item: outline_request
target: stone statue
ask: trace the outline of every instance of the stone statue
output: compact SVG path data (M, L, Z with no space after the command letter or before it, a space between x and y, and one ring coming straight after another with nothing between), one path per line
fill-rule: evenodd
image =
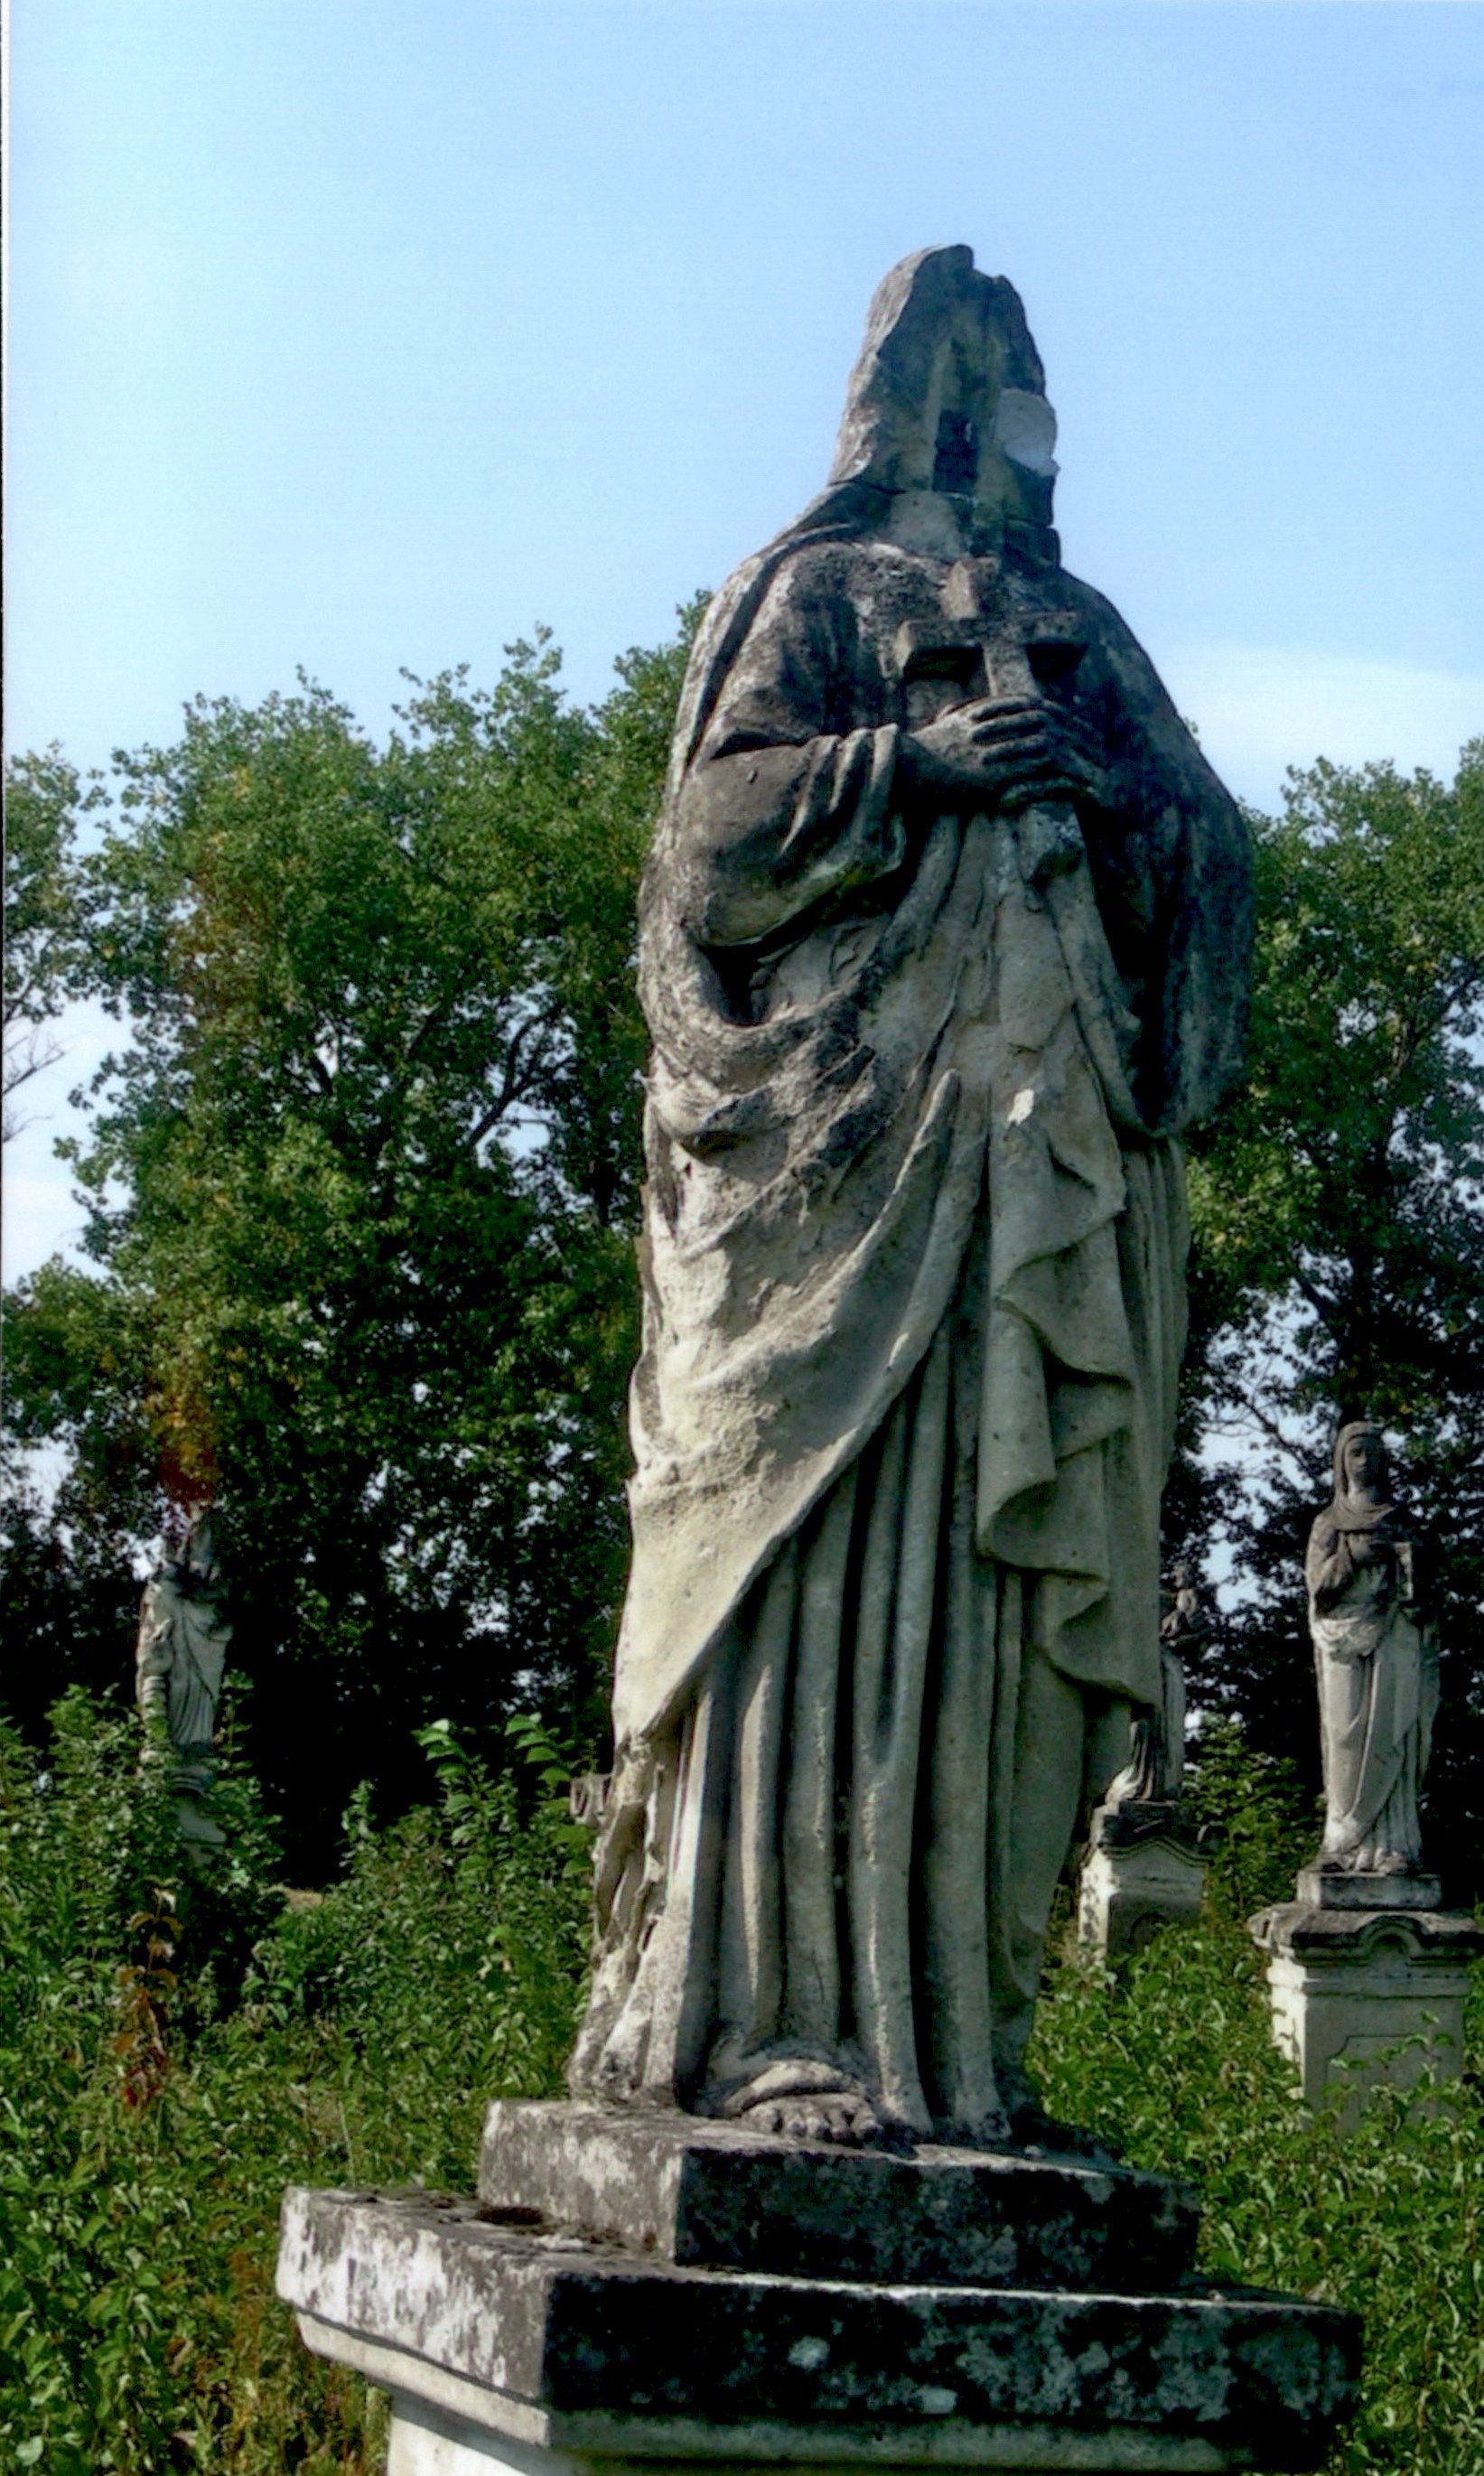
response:
M1313 1522L1304 1563L1320 1707L1326 1818L1319 1855L1298 1873L1294 1900L1267 1908L1248 1922L1266 1956L1274 2038L1297 2067L1306 2102L1335 2106L1348 2125L1358 2121L1374 2085L1419 2090L1418 2103L1430 2113L1448 2104L1438 2085L1457 2077L1465 2062L1464 2020L1471 1965L1484 1953L1484 1931L1471 1916L1445 1909L1443 1882L1423 1868L1420 1804L1438 1700L1437 1643L1422 1609L1415 1553L1402 1510L1391 1499L1384 1439L1378 1426L1364 1419L1341 1426L1334 1448L1332 1500Z
M1183 1797L1187 1695L1184 1657L1210 1633L1190 1565L1180 1562L1174 1569L1170 1605L1159 1626L1160 1694L1159 1702L1133 1712L1129 1759L1111 1783L1092 1820L1077 1899L1078 1939L1110 1959L1142 1946L1167 1923L1199 1918L1203 1896L1205 1869L1200 1826Z
M221 1842L220 1828L202 1808L215 1776L210 1759L216 1709L233 1629L219 1605L220 1580L209 1516L190 1524L180 1557L161 1559L143 1594L136 1657L136 1699L148 1732L173 1750L183 1838L208 1845Z
M1157 1523L1184 1332L1182 1127L1209 1111L1239 1072L1250 927L1244 825L1117 612L1061 567L1051 518L1054 420L1018 295L952 247L906 259L876 294L827 490L715 597L692 655L641 912L640 989L654 1042L646 1121L645 1330L631 1401L633 1565L616 1662L614 1772L598 1846L595 1982L570 2073L577 2092L711 2114L800 2139L1002 2141L1038 2121L1024 2062L1051 1897L1080 1811L1126 1756L1130 1714L1162 1707Z
M1311 1528L1304 1567L1319 1692L1326 1820L1318 1863L1322 1871L1407 1876L1422 1869L1419 1798L1427 1765L1438 1693L1435 1645L1420 1617L1412 1544L1402 1533L1399 1510L1390 1500L1382 1432L1367 1421L1342 1426L1334 1448L1334 1498Z
M1211 1626L1202 1614L1191 1566L1182 1562L1174 1568L1171 1605L1160 1624L1160 1697L1157 1704L1135 1715L1132 1725L1130 1759L1109 1787L1104 1808L1179 1800L1185 1774L1185 1732L1187 1698L1184 1655L1208 1634Z

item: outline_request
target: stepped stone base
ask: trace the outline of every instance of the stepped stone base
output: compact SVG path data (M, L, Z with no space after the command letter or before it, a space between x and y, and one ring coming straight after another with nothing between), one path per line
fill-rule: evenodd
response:
M1080 2286L1142 2292L1177 2280L1192 2268L1200 2231L1196 2194L1161 2177L1115 2165L1019 2151L1001 2154L924 2145L907 2154L796 2144L736 2125L662 2112L557 2102L493 2104L487 2117L479 2177L479 2198L507 2222L539 2223L683 2266L878 2284Z
M1318 1875L1300 1874L1300 1891L1312 1882L1342 1894L1319 1906L1306 1899L1266 1910L1249 1921L1253 1937L1269 1956L1268 1976L1274 2040L1298 2067L1306 2102L1338 2104L1350 2121L1357 2119L1371 2087L1380 2083L1404 2089L1456 2078L1462 2067L1464 2008L1470 1963L1484 1953L1484 1931L1468 1916L1390 1901L1385 1907L1356 1908L1344 1895L1347 1886L1376 1882L1416 1890L1432 1878Z
M1076 2160L925 2150L908 2157L809 2147L692 2119L553 2105L492 2110L477 2200L295 2191L286 2196L278 2285L310 2347L388 2388L395 2403L389 2476L633 2476L639 2463L742 2472L795 2463L816 2469L955 2467L1036 2471L1296 2471L1320 2467L1353 2399L1360 2343L1354 2318L1325 2307L1200 2283L1189 2269L1196 2229L1191 2196L1153 2178Z

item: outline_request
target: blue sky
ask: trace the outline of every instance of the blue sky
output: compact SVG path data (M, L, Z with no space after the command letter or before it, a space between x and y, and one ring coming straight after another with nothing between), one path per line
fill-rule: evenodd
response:
M13 747L58 738L82 761L170 733L192 691L259 697L306 666L383 728L406 666L494 672L506 642L544 620L566 650L574 693L601 694L614 652L666 632L675 605L769 535L819 487L869 293L888 263L925 241L965 240L1024 294L1061 421L1059 515L1067 561L1118 602L1236 790L1271 803L1288 761L1389 755L1442 770L1484 719L1484 495L1477 413L1484 390L1484 11L1468 0L13 0L12 34L9 734ZM47 1151L95 1033L86 1023L12 1176L11 1266L36 1258L69 1220Z

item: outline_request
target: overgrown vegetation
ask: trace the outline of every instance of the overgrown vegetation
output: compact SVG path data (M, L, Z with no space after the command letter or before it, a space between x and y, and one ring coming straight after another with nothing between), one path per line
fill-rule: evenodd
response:
M385 2436L362 2385L309 2359L272 2290L278 2208L285 2183L421 2182L444 2189L468 2183L483 2104L499 2092L552 2092L573 2032L584 1940L585 1851L532 1768L497 1780L445 1728L427 1731L435 1797L379 1830L363 1792L347 1814L343 1871L326 1897L288 1901L272 1885L276 1849L249 1783L230 1770L217 1799L232 1844L208 1875L182 1875L168 1795L137 1764L138 1733L74 1692L56 1708L44 1761L7 1728L0 1746L0 2464L54 2476L156 2476L198 2468L250 2476L373 2470Z
M532 1720L519 1723L516 1771L497 1778L443 1725L422 1731L430 1800L379 1827L368 1791L351 1800L340 1874L321 1899L274 1888L275 1843L249 1780L229 1761L219 1800L233 1839L208 1875L181 1874L167 1795L138 1761L138 1734L74 1691L54 1710L44 1757L0 1731L0 2464L60 2476L375 2476L385 2444L381 2406L359 2382L309 2356L272 2289L278 2202L288 2181L467 2188L488 2097L556 2091L581 1993L587 1848L558 1795L565 1757ZM1332 2464L1337 2476L1474 2476L1484 2458L1484 2123L1476 2077L1449 2114L1422 2123L1383 2103L1355 2136L1305 2117L1269 2041L1256 1956L1239 1922L1247 1902L1283 1895L1309 1819L1279 1770L1226 1730L1208 1750L1200 1793L1208 1819L1226 1823L1207 1926L1171 1932L1117 1981L1067 1950L1052 1972L1034 2057L1051 2107L1118 2140L1136 2162L1191 2175L1207 2199L1205 2263L1213 2274L1324 2294L1366 2313L1370 2355L1364 2417ZM1484 2063L1484 2002L1472 2021L1472 2067Z
M1466 2032L1467 2082L1431 2118L1396 2090L1381 2090L1351 2130L1329 2109L1312 2116L1298 2099L1296 2080L1271 2043L1263 1963L1244 1925L1253 1908L1292 1897L1296 1857L1313 1848L1313 1819L1291 1767L1247 1747L1238 1729L1219 1722L1202 1740L1205 1752L1194 1784L1197 1802L1221 1833L1201 1927L1169 1930L1116 1976L1066 1947L1040 2015L1032 2053L1052 2112L1110 2138L1132 2164L1189 2178L1203 2195L1202 2263L1215 2279L1252 2283L1332 2302L1364 2315L1367 2359L1361 2414L1331 2459L1329 2476L1475 2476L1484 2463L1484 1967L1475 1969Z

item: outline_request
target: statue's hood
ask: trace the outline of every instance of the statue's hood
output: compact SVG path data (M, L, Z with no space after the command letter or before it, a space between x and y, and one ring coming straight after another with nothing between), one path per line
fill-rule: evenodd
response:
M853 484L890 493L941 492L973 502L977 511L1044 526L1051 523L1056 423L1045 391L1045 375L1017 291L1007 280L979 273L967 245L920 250L894 266L879 285L871 304L862 347L851 378L829 479L830 488Z

